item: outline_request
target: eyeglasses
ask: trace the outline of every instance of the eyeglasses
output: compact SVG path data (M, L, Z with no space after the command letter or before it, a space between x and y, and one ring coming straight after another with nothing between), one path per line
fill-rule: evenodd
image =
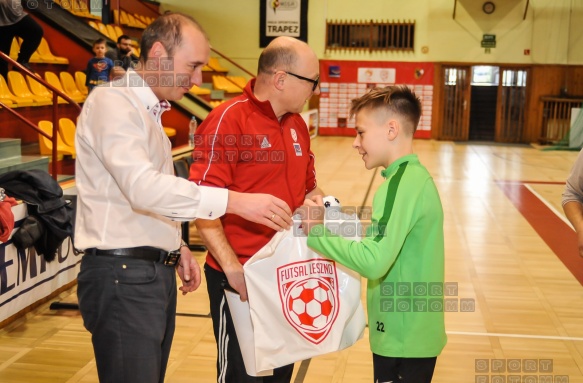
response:
M295 74L291 72L285 71L285 73L293 76L299 79L309 82L313 84L312 88L312 92L314 92L316 89L319 83L319 76L315 79L316 80L312 79Z

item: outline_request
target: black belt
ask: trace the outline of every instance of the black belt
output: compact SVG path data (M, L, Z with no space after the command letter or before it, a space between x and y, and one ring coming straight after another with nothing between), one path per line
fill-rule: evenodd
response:
M122 257L145 260L162 263L165 265L172 266L176 265L180 257L180 250L170 251L171 252L152 247L145 246L143 247L125 248L111 249L107 250L92 248L85 249L84 253L88 255L101 256Z

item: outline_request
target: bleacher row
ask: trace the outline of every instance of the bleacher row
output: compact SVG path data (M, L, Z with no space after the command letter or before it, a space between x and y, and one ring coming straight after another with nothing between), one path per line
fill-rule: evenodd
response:
M116 41L120 36L125 34L121 27L118 25L109 24L105 25L99 21L89 21L88 23L90 26L111 39L111 40Z
M0 76L0 100L9 106L14 108L28 106L37 106L50 105L52 102L52 92L38 82L15 71L9 71L7 80ZM44 80L54 87L68 95L72 100L78 103L83 103L88 95L88 90L85 84L86 78L86 73L77 70L73 75L65 71L61 71L57 77L56 73L49 71L45 71L44 76ZM203 83L200 88L195 85L190 89L190 93L197 96L208 96L208 100L212 107L219 105L224 100L220 99L212 99L211 93L212 93L211 87L225 92L231 94L241 93L246 81L245 78L237 76L213 76L213 84ZM65 100L59 97L59 103L66 103Z
M85 85L86 74L75 64L75 72L66 70L70 64L69 58L53 54L47 40L44 36L39 46L30 61L37 76L64 93L77 103L83 103L87 97L88 91ZM194 85L190 90L191 94L205 101L212 107L216 107L226 99L241 93L248 80L243 76L228 76L229 69L220 64L218 57L211 57L209 63L203 69L203 82L200 87ZM0 77L0 101L11 108L20 108L48 106L52 104L53 94L47 87L17 71L9 71L7 78ZM113 10L115 24L103 24L100 17L91 14L87 7L87 0L57 0L56 3L78 17L84 18L87 23L113 41L117 41L118 37L129 33L123 28L144 28L155 19L122 11ZM57 145L58 154L61 159L64 155L74 157L74 146L63 137L66 129L59 126L61 133ZM33 112L35 116L41 115L40 128L46 132L52 133L52 124L48 113L42 112ZM51 155L52 144L49 139L40 134L38 136L41 155ZM17 58L21 42L20 38L15 38L11 44L10 57ZM164 127L166 134L171 138L176 136L176 128ZM75 125L71 120L71 124L61 122L60 125L70 126L74 136ZM139 52L138 42L136 38L132 37L134 49ZM45 69L42 64L62 66L62 70L52 67ZM59 97L58 104L68 103L63 98Z
M52 92L39 82L16 71L10 71L8 74L8 81L2 76L0 76L0 101L13 108L23 107L48 105L52 104ZM44 80L54 87L68 95L72 100L78 103L84 102L87 96L88 89L85 85L86 76L84 72L78 71L73 75L65 71L60 72L58 77L56 73L49 71L45 71ZM67 103L64 99L59 96L58 103Z
M154 18L136 13L133 14L129 13L122 9L119 10L115 9L113 10L114 24L141 29L145 29L147 25L154 21ZM86 0L54 0L54 2L64 9L79 17L88 19L101 20L102 18L100 15L92 14L89 9Z
M39 63L60 64L64 65L69 64L69 60L65 57L55 56L51 51L47 40L43 37L37 49L31 57L30 62L33 63ZM11 47L9 54L10 57L15 60L17 59L20 48L21 40L20 38L14 38L12 42Z

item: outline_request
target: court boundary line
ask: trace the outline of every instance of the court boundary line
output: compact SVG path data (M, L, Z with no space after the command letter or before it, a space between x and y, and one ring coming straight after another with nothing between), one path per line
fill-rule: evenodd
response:
M554 182L518 181L494 181L520 213L527 221L539 236L582 286L583 284L583 258L579 257L578 250L577 234L571 229L564 230L570 227L534 193L527 187L526 183L537 184L559 184Z
M514 338L535 339L539 339L571 341L583 342L583 337L577 337L555 336L536 335L522 334L516 334L494 333L465 332L461 331L446 331L446 334L451 335L477 336L490 337L503 337Z
M564 215L563 215L541 195L532 188L531 184L542 184L539 182L528 182L530 183L525 183L524 186L532 193L544 204L558 217L574 230L574 229L572 225Z

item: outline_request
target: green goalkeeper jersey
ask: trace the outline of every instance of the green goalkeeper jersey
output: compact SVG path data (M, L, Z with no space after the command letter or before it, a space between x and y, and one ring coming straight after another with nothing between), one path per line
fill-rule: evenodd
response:
M438 356L447 342L444 323L444 251L443 210L438 192L431 176L414 153L397 160L381 173L385 179L375 194L372 208L371 225L367 228L365 237L360 242L346 239L332 234L320 225L313 227L308 237L308 246L320 253L356 271L368 279L367 294L369 335L372 352L381 356L410 358ZM364 222L367 217L360 217Z

